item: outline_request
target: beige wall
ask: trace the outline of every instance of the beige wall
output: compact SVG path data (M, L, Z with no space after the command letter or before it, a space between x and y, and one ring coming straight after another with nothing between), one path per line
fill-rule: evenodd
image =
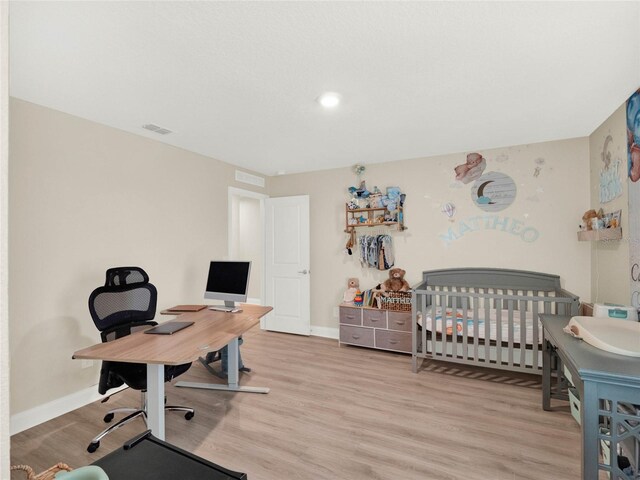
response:
M621 209L623 237L622 241L596 242L590 242L591 254L591 301L601 303L608 302L630 305L630 286L627 272L629 268L628 221L628 184L626 172L627 165L626 122L625 103L598 128L589 136L590 164L590 183L591 187L589 208L597 209L602 208L605 213ZM612 136L607 149L611 156L612 163L620 160L619 174L622 186L622 196L606 203L600 203L600 175L604 167L602 156L607 136Z
M99 367L81 369L81 362L71 360L72 351L99 341L99 336L88 314L87 299L92 290L103 283L106 267L122 265L140 265L148 272L159 293L158 309L181 303L202 303L209 260L227 255L227 206L228 186L252 188L234 181L235 168L228 164L158 142L15 99L10 100L10 250L10 310L11 410L14 414L95 385Z
M589 203L589 146L587 137L560 141L481 151L488 163L486 172L496 171L511 175L518 187L516 202L498 215L523 222L521 229L531 226L539 231L539 237L535 242L527 243L517 236L497 229L484 229L468 232L447 246L438 235L447 234L449 227L458 232L463 220L484 214L472 201L470 195L471 184L463 185L453 181L453 167L465 161L465 153L366 166L364 177L370 190L376 185L383 189L389 186L399 186L407 195L405 211L406 232L393 234L397 266L405 268L410 285L418 282L423 270L449 267L482 266L531 270L560 274L564 287L582 297L589 297L591 288L590 269L590 245L577 242L576 231L582 215ZM359 277L362 288L370 288L387 277L387 273L361 268L355 256L351 257L343 253L347 237L344 231L344 204L348 199L347 188L357 181L351 169L345 168L302 174L271 177L270 196L309 194L311 215L312 324L316 326L338 327L333 307L340 302L348 277ZM452 223L441 211L441 205L447 202L455 203L457 212ZM544 159L539 176L534 177L536 159Z

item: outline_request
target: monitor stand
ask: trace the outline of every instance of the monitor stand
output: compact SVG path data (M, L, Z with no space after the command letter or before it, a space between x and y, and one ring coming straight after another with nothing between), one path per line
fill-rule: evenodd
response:
M224 306L220 305L216 305L208 307L209 309L210 310L215 311L219 311L231 313L239 313L243 310L236 306L234 301L230 301L226 300L224 302Z

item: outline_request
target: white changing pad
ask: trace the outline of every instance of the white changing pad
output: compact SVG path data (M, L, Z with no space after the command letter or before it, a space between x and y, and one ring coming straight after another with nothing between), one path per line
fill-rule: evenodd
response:
M510 327L514 343L521 343L521 312L517 310L511 310L513 321L509 321L509 310L500 310L500 322L497 321L498 315L498 310L492 309L490 313L489 324L489 340L497 340L498 324L500 324L500 338L502 342L508 342L510 337ZM464 323L466 323L467 335L471 339L475 338L473 314L473 309L466 310L466 320L463 320L463 309L446 308L445 327L447 335L452 335L454 322L453 315L455 310L455 329L458 336L462 337L464 333ZM532 313L527 311L525 315L525 342L529 345L533 344L534 321ZM479 318L477 323L478 339L486 339L486 328L485 319L481 317L486 313L483 308L478 314ZM442 334L442 307L436 307L435 331ZM433 331L433 322L431 316L433 310L430 306L427 310L426 327L427 331ZM418 311L417 323L423 328L422 312ZM538 344L542 343L541 328L538 324Z

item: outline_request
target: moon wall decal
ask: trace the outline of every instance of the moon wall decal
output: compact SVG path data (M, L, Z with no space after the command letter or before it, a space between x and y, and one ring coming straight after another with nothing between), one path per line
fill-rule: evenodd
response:
M488 172L480 177L473 185L471 191L471 196L475 204L481 209L486 212L497 212L503 210L512 204L515 199L517 190L515 183L509 176L498 172Z
M484 195L484 191L485 187L493 182L492 180L483 183L478 187L477 194L477 201L478 203L487 204L495 204L495 202L491 202L491 198L487 197Z

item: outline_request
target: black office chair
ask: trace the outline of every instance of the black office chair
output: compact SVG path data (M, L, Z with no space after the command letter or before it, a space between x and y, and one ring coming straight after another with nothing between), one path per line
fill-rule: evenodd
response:
M91 316L101 335L102 342L108 342L128 335L135 331L158 324L154 320L157 301L157 290L149 281L148 276L144 270L138 267L119 267L107 269L105 286L96 289L91 293L88 304ZM86 450L91 453L97 450L103 437L139 417L146 421L146 391L147 375L146 364L102 361L98 390L103 396L108 390L119 387L125 384L131 388L142 391L141 408L120 408L109 411L103 419L107 423L112 421L116 413L129 413L126 417L104 430L92 440ZM165 382L169 381L190 369L191 363L174 366L165 366ZM188 421L196 414L192 408L177 406L165 406L165 410L180 411L185 412L185 417Z

